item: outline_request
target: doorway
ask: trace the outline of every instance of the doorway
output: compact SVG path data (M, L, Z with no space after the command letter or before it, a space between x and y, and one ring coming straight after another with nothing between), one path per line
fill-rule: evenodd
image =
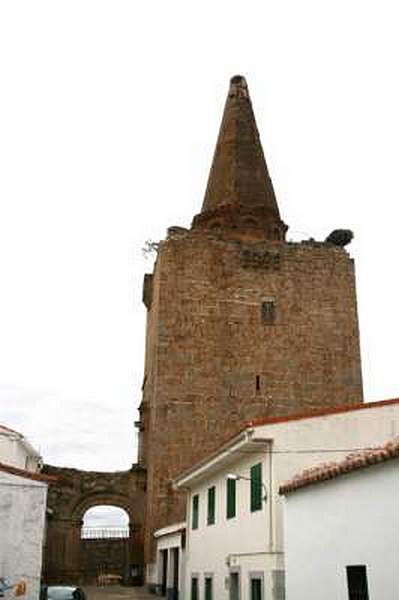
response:
M168 563L168 551L167 549L165 550L161 550L162 570L161 590L161 594L162 596L166 596L167 590L167 585Z
M173 569L172 592L172 596L171 600L178 600L179 586L179 548L173 548L172 551Z
M229 581L229 600L240 600L240 576L239 572L230 572Z

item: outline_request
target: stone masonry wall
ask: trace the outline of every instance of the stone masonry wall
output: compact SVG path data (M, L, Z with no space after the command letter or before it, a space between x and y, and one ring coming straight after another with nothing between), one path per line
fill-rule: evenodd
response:
M184 518L184 504L171 492L169 480L213 450L252 417L283 415L308 409L362 402L362 386L354 268L353 262L343 248L324 243L308 242L296 243L229 240L215 234L191 231L171 236L161 246L152 281L148 318L144 395L141 409L145 462L148 467L147 489L146 562L151 562L152 530Z

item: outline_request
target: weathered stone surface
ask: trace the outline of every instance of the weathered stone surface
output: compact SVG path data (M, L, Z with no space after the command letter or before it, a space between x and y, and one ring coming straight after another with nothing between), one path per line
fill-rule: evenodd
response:
M281 219L261 147L245 80L236 76L231 83L202 211L194 219L191 231L170 229L167 239L160 244L151 286L151 303L148 307L144 388L140 422L140 462L147 467L146 562L153 559L152 530L184 518L184 501L173 493L169 482L179 473L212 451L250 419L264 416L287 415L299 411L363 401L354 269L353 262L344 248L311 240L300 243L285 243L286 226Z
M362 401L362 387L355 286L353 263L344 249L322 244L290 244L279 242L262 243L220 239L193 231L189 237L164 241L155 269L153 284L153 303L148 315L147 340L142 426L145 462L148 469L148 545L151 529L183 518L182 505L174 499L168 486L170 479L212 450L225 438L237 431L243 422L254 417L287 414L303 410ZM273 301L275 314L272 325L262 321L262 304ZM262 256L260 263L251 264L253 256Z
M48 507L50 511L45 552L44 577L47 582L85 583L93 581L95 569L94 564L102 547L81 539L81 529L84 513L91 507L101 505L114 505L122 508L129 514L131 537L121 542L126 553L126 563L143 566L143 529L145 505L146 474L144 469L137 466L128 471L116 472L92 472L46 465L43 472L57 477L57 483L50 486L48 494ZM118 550L112 548L118 561ZM113 546L117 545L114 541Z

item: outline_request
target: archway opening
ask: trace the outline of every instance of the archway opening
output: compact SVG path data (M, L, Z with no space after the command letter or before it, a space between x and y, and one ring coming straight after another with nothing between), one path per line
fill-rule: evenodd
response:
M121 538L128 538L130 529L130 521L128 513L123 509L117 506L109 505L99 505L90 508L84 513L81 531L81 539L98 539Z
M132 546L130 521L128 513L120 507L112 505L95 505L84 512L81 529L81 564L84 574L85 583L96 583L100 585L111 583L117 584L126 583L131 583L133 573Z

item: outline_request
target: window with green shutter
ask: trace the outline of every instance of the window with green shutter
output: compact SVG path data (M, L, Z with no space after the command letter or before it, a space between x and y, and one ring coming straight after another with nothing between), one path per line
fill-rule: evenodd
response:
M192 498L192 529L196 529L198 528L199 520L199 496L195 494Z
M227 479L227 503L226 512L227 520L236 516L236 479Z
M191 600L199 600L198 587L198 577L192 577L191 580Z
M211 525L215 523L215 486L214 486L208 489L208 504L207 523L209 525Z
M250 600L262 600L262 579L258 577L251 577L250 582Z
M250 474L251 499L250 506L251 512L257 511L262 509L262 465L263 464L259 463L251 467Z
M205 577L204 584L204 600L213 600L213 581L212 577Z

